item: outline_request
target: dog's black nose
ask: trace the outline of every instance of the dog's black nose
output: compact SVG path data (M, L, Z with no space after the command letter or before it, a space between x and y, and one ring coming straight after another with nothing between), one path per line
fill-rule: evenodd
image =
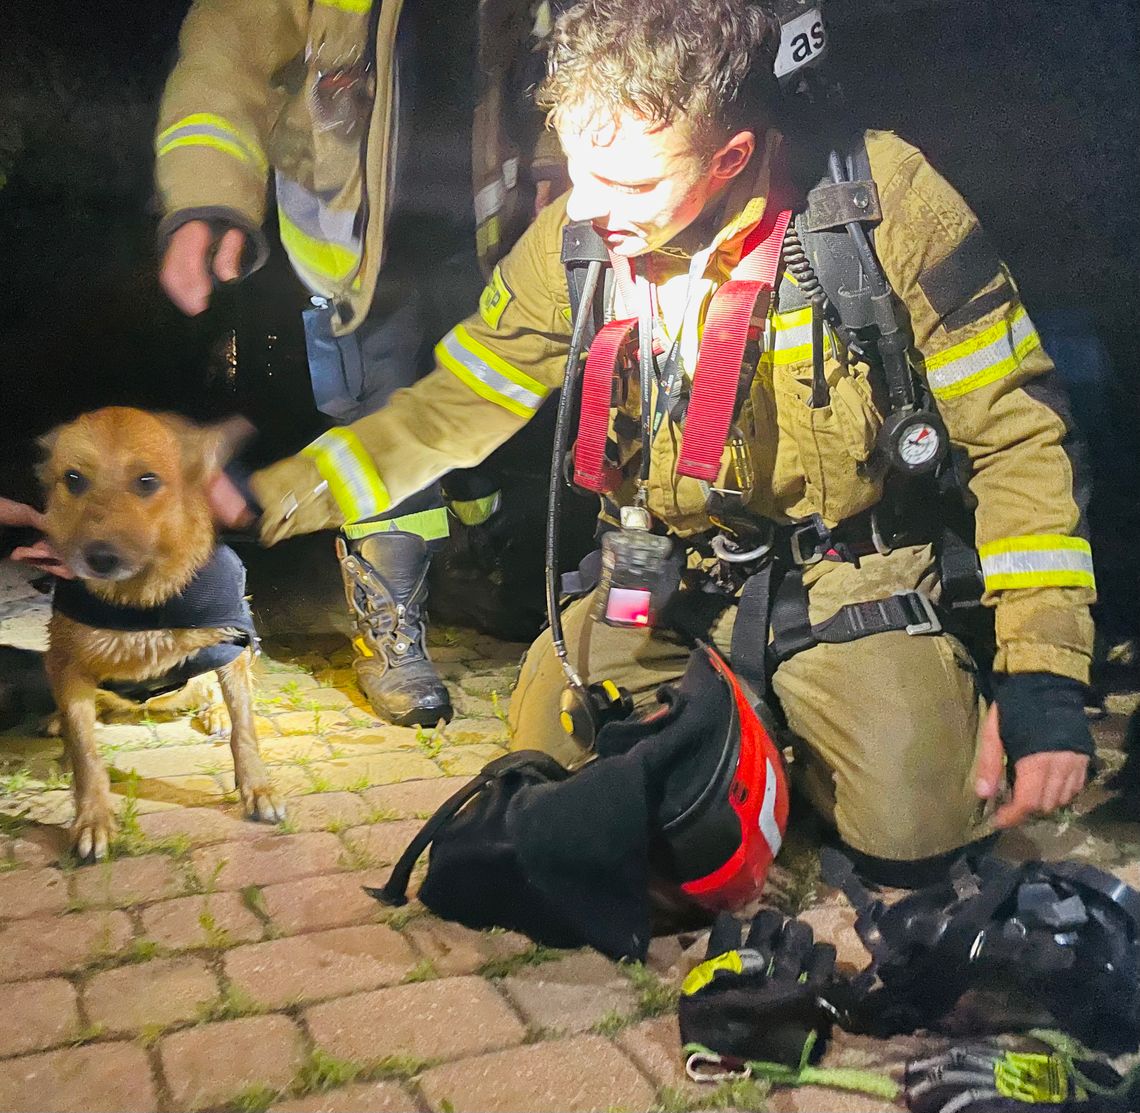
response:
M112 546L104 542L95 542L84 549L84 560L95 575L100 576L108 576L117 570L121 563L120 556Z

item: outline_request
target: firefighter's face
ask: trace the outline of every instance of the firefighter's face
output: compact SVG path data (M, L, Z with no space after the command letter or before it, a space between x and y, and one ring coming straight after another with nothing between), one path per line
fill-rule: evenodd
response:
M631 258L662 247L695 220L709 203L748 163L756 145L752 132L741 132L726 142L711 158L695 149L684 120L662 126L625 111L618 115L587 105L563 112L558 122L559 136L567 156L572 188L567 210L570 221L590 220L613 253Z

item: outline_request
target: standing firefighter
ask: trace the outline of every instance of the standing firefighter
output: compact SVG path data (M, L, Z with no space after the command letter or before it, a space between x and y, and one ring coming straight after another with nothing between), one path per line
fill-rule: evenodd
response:
M361 0L196 0L181 31L179 60L165 88L156 140L157 180L164 210L162 284L176 305L191 315L207 308L214 277L230 280L264 263L267 177L273 174L280 239L295 271L313 294L313 308L305 313L310 367L319 408L346 424L383 406L395 390L416 380L424 329L420 285L432 286L422 241L391 248L393 221L436 208L433 256L462 252L473 205L470 193L441 198L439 152L423 141L451 128L448 165L472 165L477 251L487 274L564 172L555 142L538 151L523 100L534 45L549 21L545 2L532 11L529 0L451 0L439 5ZM406 725L451 717L450 699L424 648L424 608L430 547L449 532L438 476L398 506L360 452L358 438L337 426L311 444L305 455L342 508L337 549L354 624L357 680L380 717ZM497 493L472 487L469 501L451 506L467 525L483 522L497 505Z
M564 611L566 667L549 632L529 649L509 711L514 742L573 760L583 753L562 727L591 718L563 696L566 674L597 706L624 687L638 707L682 673L688 650L651 612L707 617L707 634L753 682L768 682L794 738L807 792L869 872L904 883L983 832L982 814L1008 768L1016 787L992 820L1002 827L1068 803L1084 785L1092 745L1082 708L1092 642L1093 579L1060 385L1007 271L988 246L973 214L919 152L892 134L868 132L850 158L825 155L805 189L798 185L814 139L786 121L773 72L779 28L763 8L745 0L586 0L558 18L542 97L568 156L572 192L547 208L495 271L476 312L439 342L434 372L343 433L355 461L354 486L381 489L397 505L454 467L475 464L520 428L563 380L574 321L596 331L583 372L573 471L579 484L602 492L602 583ZM934 549L942 530L940 504L904 493L949 466L947 440L969 483L986 604L996 610L995 706L986 711L972 658L939 617L949 589ZM308 451L254 474L264 541L339 525L353 512ZM567 269L593 234L609 264L604 313L572 311ZM682 562L683 585L662 609L660 584L648 609L620 576ZM852 237L861 274L829 291L821 243L843 267L849 248L819 236ZM866 321L855 321L843 294L867 286Z

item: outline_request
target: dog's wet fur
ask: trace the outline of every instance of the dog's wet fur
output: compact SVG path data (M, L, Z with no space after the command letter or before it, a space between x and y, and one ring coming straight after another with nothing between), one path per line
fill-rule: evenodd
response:
M46 534L60 556L93 594L112 604L150 609L180 593L209 559L215 546L215 529L207 498L208 485L228 459L244 429L244 422L200 427L182 418L123 407L108 407L82 416L47 435L42 442L47 457L39 472L46 492ZM115 826L109 776L96 751L95 722L101 681L142 681L162 676L203 647L234 640L235 631L224 629L170 629L134 632L97 629L52 613L46 665L74 778L76 815L72 831L73 850L82 861L106 857ZM231 723L231 746L238 789L248 815L272 823L285 816L260 757L253 717L251 650L247 649L216 673Z

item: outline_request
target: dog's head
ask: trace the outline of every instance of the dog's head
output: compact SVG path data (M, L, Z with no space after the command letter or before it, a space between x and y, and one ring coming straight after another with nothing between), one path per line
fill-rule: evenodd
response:
M125 407L108 407L84 415L50 432L41 442L47 457L39 470L46 494L46 531L55 549L77 575L105 597L146 606L179 592L208 558L214 543L214 527L207 500L208 485L227 461L249 427L239 418L205 427L173 415L156 414Z

